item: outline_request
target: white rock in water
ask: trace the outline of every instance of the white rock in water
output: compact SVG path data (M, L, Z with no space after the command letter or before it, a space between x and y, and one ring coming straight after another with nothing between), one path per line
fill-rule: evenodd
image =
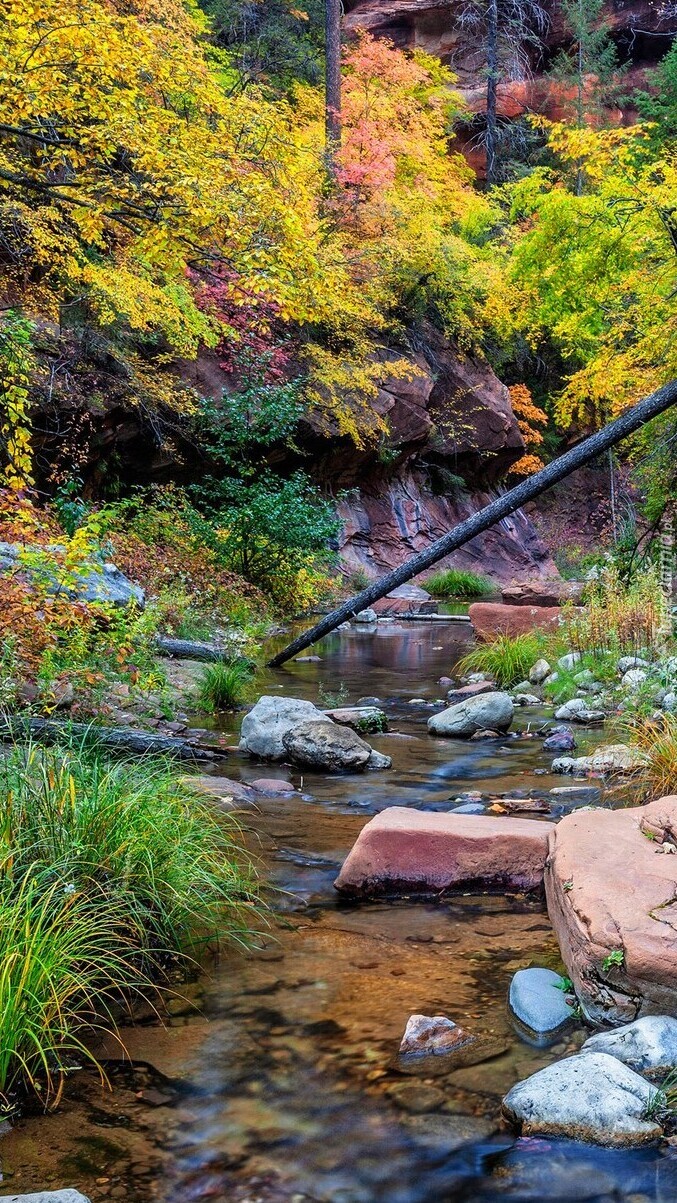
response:
M69 1188L55 1191L48 1191L26 1194L0 1195L0 1201L4 1200L4 1203L90 1203L89 1199L75 1189Z
M503 731L509 727L514 713L513 701L509 694L497 691L464 700L431 717L428 722L428 729L433 735L463 738L470 737L478 731L487 729Z
M562 988L564 984L562 977L555 972L546 968L534 967L517 971L512 979L509 994L509 1006L518 1019L533 1032L542 1034L554 1031L572 1018L574 1013L566 998Z
M581 698L574 698L559 707L555 712L555 718L560 721L593 722L598 722L604 720L605 716L604 711L597 711L590 709L585 699Z
M263 759L274 760L284 759L285 753L283 741L284 735L295 726L303 722L312 720L329 722L324 713L310 702L300 699L267 695L263 695L252 709L245 716L241 724L240 750Z
M364 625L377 623L378 616L375 610L371 608L368 608L357 613L354 617L353 621L358 624Z
M592 1052L609 1054L638 1072L653 1070L670 1070L677 1066L677 1019L670 1016L653 1015L643 1017L629 1024L611 1031L600 1032L587 1039L580 1052Z
M592 772L604 773L608 772L623 773L631 773L642 769L646 762L646 757L641 751L623 744L601 745L588 757L562 757L552 763L552 771L556 773L569 772L580 775Z
M544 1135L564 1137L614 1147L641 1145L659 1138L662 1134L660 1126L654 1121L644 1118L648 1106L656 1094L655 1088L617 1059L604 1053L589 1052L567 1058L546 1067L512 1088L503 1101L503 1113L527 1135Z

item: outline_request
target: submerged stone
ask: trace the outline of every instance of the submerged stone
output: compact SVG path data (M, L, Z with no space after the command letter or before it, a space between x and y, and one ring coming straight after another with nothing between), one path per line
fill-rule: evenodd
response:
M400 1054L412 1056L443 1055L471 1041L473 1037L462 1028L443 1015L430 1016L415 1014L408 1019L399 1050Z

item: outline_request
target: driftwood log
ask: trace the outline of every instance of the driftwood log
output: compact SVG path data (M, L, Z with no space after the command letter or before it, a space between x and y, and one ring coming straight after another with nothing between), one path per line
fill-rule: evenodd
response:
M269 661L269 667L280 666L301 651L315 643L341 624L425 570L479 534L490 528L576 470L590 462L677 402L677 380L674 380L624 412L620 417L577 445L458 525L427 548L372 584L323 618L309 630L295 639Z
M54 743L64 738L78 741L90 746L100 746L114 751L145 755L153 754L167 756L183 760L204 761L227 755L225 750L212 746L194 745L185 739L140 731L59 720L13 716L0 722L0 740L7 741L34 739L39 742Z
M158 652L164 656L189 659L208 662L221 662L230 661L233 657L233 652L222 649L213 644L158 636L155 640L155 646Z

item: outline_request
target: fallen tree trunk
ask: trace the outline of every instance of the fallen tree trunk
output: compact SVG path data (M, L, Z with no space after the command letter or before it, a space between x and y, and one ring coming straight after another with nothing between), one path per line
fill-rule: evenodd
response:
M328 634L342 623L434 564L479 534L490 528L573 472L591 461L677 402L677 379L666 385L623 413L620 417L549 464L540 471L522 482L458 525L427 548L338 607L309 630L295 639L269 661L269 667L277 667Z
M158 636L155 640L155 645L159 653L164 656L189 659L210 662L226 662L233 658L234 653L220 648L215 645L201 642Z
M185 739L132 730L99 726L95 724L75 723L56 720L15 716L3 720L0 724L0 740L9 741L31 738L43 743L53 743L65 738L73 739L89 746L99 746L116 751L145 755L152 754L169 756L183 760L204 761L214 759L216 755L225 756L225 752L219 749L193 745Z

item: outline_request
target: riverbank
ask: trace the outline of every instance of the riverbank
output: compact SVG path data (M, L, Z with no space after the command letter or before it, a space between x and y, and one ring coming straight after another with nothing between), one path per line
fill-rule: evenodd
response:
M246 783L263 776L288 780L297 790L286 797L260 797L244 816L261 869L280 890L280 920L261 951L245 958L227 953L211 975L188 991L198 1010L179 1002L162 1029L152 1017L124 1034L131 1062L112 1044L104 1052L115 1090L109 1095L87 1071L70 1080L59 1115L22 1120L0 1145L8 1189L17 1191L74 1184L96 1203L109 1198L170 1203L193 1199L332 1200L380 1198L416 1202L544 1198L570 1203L575 1184L603 1183L601 1198L663 1200L670 1197L673 1168L669 1146L626 1152L563 1142L517 1140L500 1118L501 1097L517 1080L577 1049L588 1031L578 1026L548 1049L525 1043L512 1025L505 1003L513 972L532 964L563 968L543 904L523 897L463 896L435 904L416 901L347 906L338 902L332 882L367 818L390 804L448 810L464 792L492 796L560 787L540 740L506 738L491 744L431 739L425 728L441 675L448 674L469 645L469 635L457 626L391 623L369 633L356 627L338 633L315 650L320 660L292 664L277 674L265 670L259 688L311 700L342 685L351 703L368 694L381 698L390 722L390 733L368 737L375 747L394 759L391 771L340 777L296 772L231 755L216 771ZM479 1057L449 1071L442 1058L425 1059L417 1073L403 1073L396 1052L409 1013L445 1013L481 1038ZM222 734L232 743L240 719L226 715ZM516 712L515 727L523 732L539 713ZM583 727L579 736L594 745L604 733Z

